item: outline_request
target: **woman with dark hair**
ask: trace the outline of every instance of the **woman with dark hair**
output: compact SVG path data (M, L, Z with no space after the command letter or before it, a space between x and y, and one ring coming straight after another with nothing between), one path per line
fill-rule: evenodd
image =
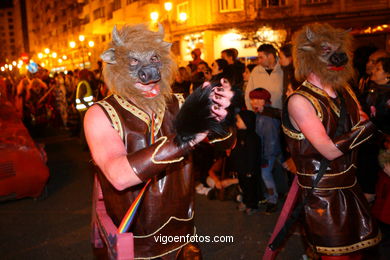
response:
M292 62L292 54L291 50L292 46L291 44L285 44L280 48L279 55L279 62L283 71L283 100L285 100L296 88L300 86L300 83L295 79L293 63Z
M178 72L176 75L174 84L172 86L172 92L175 93L183 93L186 98L189 94L189 93L191 82L191 76L189 71L184 67L179 67Z

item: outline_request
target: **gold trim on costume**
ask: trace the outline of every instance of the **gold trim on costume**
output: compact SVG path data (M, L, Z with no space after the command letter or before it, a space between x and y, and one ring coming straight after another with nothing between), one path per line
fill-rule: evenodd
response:
M351 130L355 130L360 129L360 131L353 141L350 145L349 148L350 150L354 148L367 140L373 136L373 134L370 135L364 139L357 143L355 143L356 141L360 136L365 129L366 127L365 125L361 125L359 126L360 121L354 126L353 126Z
M341 172L337 173L327 174L322 175L324 176L336 176L341 175L349 171L352 167L357 168L354 164L351 164L347 169ZM306 176L315 176L318 174L309 174L301 173L297 171L298 176L299 175Z
M323 119L323 114L322 109L320 105L318 100L314 97L313 96L306 92L301 90L298 90L293 93L299 94L305 97L309 100L316 110L317 115L321 121L322 123Z
M160 227L157 230L150 234L141 236L135 236L134 234L134 238L146 238L150 237L154 235L164 228L172 219L179 221L187 222L192 220L194 216L194 212L193 210L191 217L186 219L183 219L172 216Z
M192 240L188 241L182 245L176 248L162 254L155 256L145 258L143 257L136 257L133 259L153 259L161 257L175 251L180 249L191 242L191 241ZM194 225L194 228L193 237L196 233L196 228ZM133 237L135 237L134 235Z
M215 139L208 142L211 144L227 140L229 138L232 136L232 132L228 132L230 133L226 136L218 139Z
M351 245L340 247L327 247L315 246L316 249L318 253L326 254L327 255L331 255L346 254L350 253L369 247L373 246L379 243L382 237L380 231L377 236L374 238L356 243Z
M360 104L355 94L348 84L345 86L345 88L355 102L358 107L360 106Z
M185 101L184 95L181 93L174 93L174 95L177 99L179 102L179 107L180 109L182 105L183 105Z
M183 156L179 158L171 160L161 161L159 161L155 160L155 157L160 148L167 142L168 138L165 136L163 136L159 138L155 141L157 142L161 140L163 140L157 147L153 153L151 159L154 164L167 164L176 163L181 161L185 158Z
M123 141L124 139L124 134L121 122L120 123L119 117L116 111L107 101L102 100L97 102L99 104L103 107L111 119L113 128L117 131L122 139Z
M301 140L305 139L305 135L304 137L303 133L296 133L292 131L286 127L282 124L282 129L285 134L289 137L293 139L300 140Z
M150 130L151 120L148 114L129 102L123 98L119 96L114 94L114 97L118 103L123 108L131 113L138 118L145 122L149 128ZM154 136L156 136L162 124L163 118L165 111L165 107L162 111L160 108L157 112L155 119L155 123Z
M325 97L328 101L332 110L336 113L339 118L340 114L340 110L327 93L327 92L322 89L319 88L313 84L307 81L306 81L301 84L303 85L311 90L316 93L320 95Z
M331 190L346 189L351 188L356 185L357 181L356 177L355 180L353 184L349 186L339 187L322 188L314 188L314 190ZM297 182L298 184L301 188L309 189L313 188L311 186L307 186L303 185L299 182L299 178Z

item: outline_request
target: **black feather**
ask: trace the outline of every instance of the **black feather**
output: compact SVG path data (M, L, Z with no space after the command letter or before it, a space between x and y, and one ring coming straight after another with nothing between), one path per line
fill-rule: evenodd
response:
M212 117L211 106L214 104L210 97L213 87L218 86L218 83L211 83L211 86L205 87L206 88L199 87L190 95L189 95L175 119L174 125L176 132L176 141L179 145L193 140L198 133L209 131L210 134L222 136L227 134L225 123L225 121L219 122L214 118Z

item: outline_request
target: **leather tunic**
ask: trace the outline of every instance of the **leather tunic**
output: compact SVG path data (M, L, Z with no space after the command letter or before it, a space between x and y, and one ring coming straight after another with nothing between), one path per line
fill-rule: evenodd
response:
M180 236L193 235L195 231L193 219L194 213L193 204L194 188L191 157L187 156L183 161L171 164L160 174L154 177L146 190L130 230L134 235L134 247L135 259L154 258L165 255L184 246L186 242L182 241L163 244L156 241L154 236ZM148 115L133 104L117 95L112 95L97 103L102 107L113 126L119 133L129 154L147 147L149 142L151 121ZM116 190L99 169L98 174L101 185L107 212L112 219L115 225L119 225L125 214L145 184L140 184L121 191ZM165 111L158 111L155 120L155 129L154 134L157 139L162 136L168 136L173 134L172 122L179 109L179 102L178 97L172 96L172 100L168 101Z
M304 227L309 241L319 253L330 255L347 254L379 243L381 237L376 225L370 215L367 202L357 183L355 174L356 170L356 148L349 152L331 161L324 175L313 192L304 208ZM290 122L287 107L288 99L282 116L282 127L287 139L289 150L297 168L298 181L303 199L309 191L320 167L320 162L323 157L311 144L302 133L296 130ZM333 137L337 127L340 111L337 101L329 97L327 93L306 81L292 95L300 95L308 99L315 109L317 114L324 126L328 136ZM340 91L344 98L347 111L347 118L343 125L343 133L350 132L352 127L358 124L360 119L357 99L350 88L347 86Z

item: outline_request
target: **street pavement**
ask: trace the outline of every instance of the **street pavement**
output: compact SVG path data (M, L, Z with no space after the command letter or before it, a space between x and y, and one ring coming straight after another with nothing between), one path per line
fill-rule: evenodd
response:
M27 198L20 200L4 202L0 204L0 259L6 260L13 259L22 260L29 259L91 259L95 258L90 242L90 225L93 172L89 162L90 158L89 153L81 148L77 138L71 137L63 134L59 136L53 136L39 139L38 141L45 143L50 171L50 177L47 187L47 197L38 199ZM196 195L196 202L195 221L198 235L209 236L233 236L233 242L225 243L199 243L203 254L203 259L261 259L268 240L277 219L278 213L271 215L265 215L260 212L250 216L236 210L237 203L230 201L210 201L203 195ZM295 231L290 237L277 259L299 260L304 252L303 243L299 232Z

